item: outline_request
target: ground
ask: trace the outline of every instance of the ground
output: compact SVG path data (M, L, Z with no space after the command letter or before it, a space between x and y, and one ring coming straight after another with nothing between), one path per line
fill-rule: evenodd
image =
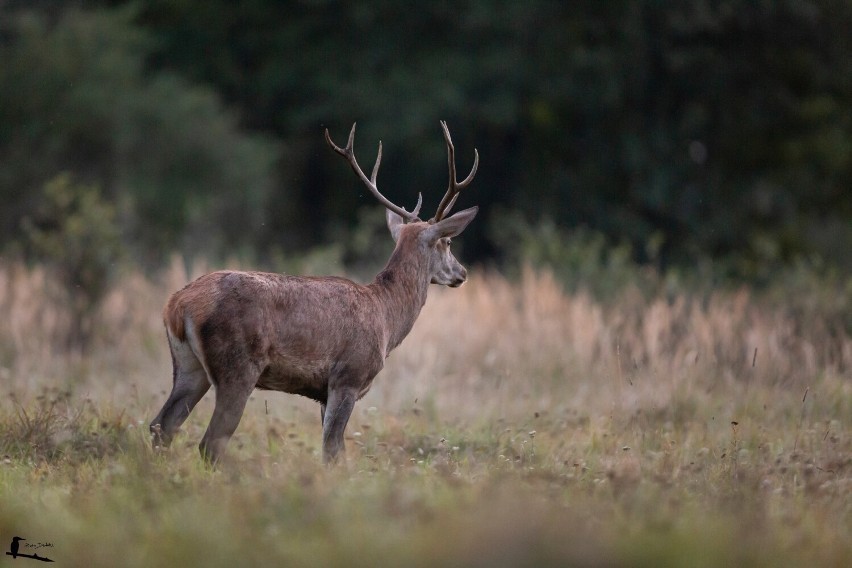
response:
M818 322L761 304L744 291L702 298L643 299L630 294L603 306L585 294L566 295L547 274L529 272L516 284L497 275L475 276L460 290L434 290L411 336L393 353L371 392L359 402L347 429L347 459L331 469L321 465L319 407L306 399L257 390L220 468L210 469L199 460L197 446L212 410L212 392L202 401L168 451L151 449L147 426L171 388L168 354L158 317L159 307L185 274L153 284L136 274L108 299L99 320L104 336L85 356L56 355L31 339L51 318L36 313L38 275L30 274L18 292L3 341L17 356L5 367L0 419L0 548L21 535L21 549L69 565L114 566L235 565L408 566L843 566L852 555L852 386L848 372L852 340Z

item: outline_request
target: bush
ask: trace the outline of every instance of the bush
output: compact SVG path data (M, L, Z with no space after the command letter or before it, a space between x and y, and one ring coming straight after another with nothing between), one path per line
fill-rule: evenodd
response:
M108 290L118 264L124 255L124 249L114 207L104 200L98 186L75 183L70 174L66 173L53 178L44 186L40 203L32 215L23 219L22 227L25 238L25 250L30 258L46 263L55 274L61 286L59 291L67 298L71 314L71 325L67 340L68 347L86 349L91 338L93 315Z
M648 296L657 290L659 282L656 271L648 267L643 267L634 261L632 247L627 243L611 244L604 234L584 227L569 230L559 226L552 219L544 217L535 223L530 223L517 213L498 212L494 215L490 229L494 240L498 243L505 256L504 260L508 271L518 273L520 267L527 263L537 268L549 268L571 293L585 289L599 299L612 299L630 285L637 287ZM652 255L655 247L653 243L647 247Z
M497 212L489 230L505 254L504 267L507 273L518 275L524 265L550 270L570 293L583 289L605 303L614 300L629 290L637 290L648 300L658 297L670 299L680 296L708 298L720 290L732 291L742 288L743 258L735 257L715 260L708 256L697 256L691 266L673 266L662 269L655 267L661 239L653 238L645 245L644 256L650 264L642 265L633 260L635 256L629 244L613 244L601 233L585 228L570 230L560 227L547 216L532 224L518 214ZM801 256L790 262L765 262L761 264L759 278L754 274L751 288L758 302L764 302L801 322L806 321L832 334L852 334L852 275L815 255L809 257Z

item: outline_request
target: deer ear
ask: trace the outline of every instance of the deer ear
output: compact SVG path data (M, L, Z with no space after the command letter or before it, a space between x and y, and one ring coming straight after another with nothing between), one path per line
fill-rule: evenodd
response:
M470 208L460 211L451 216L440 221L429 227L426 231L426 239L431 242L441 238L450 237L454 237L460 234L473 219L476 215L479 207L475 206Z
M389 209L386 209L386 217L387 225L392 237L395 242L398 240L401 229L404 224L403 218L398 214L394 212Z

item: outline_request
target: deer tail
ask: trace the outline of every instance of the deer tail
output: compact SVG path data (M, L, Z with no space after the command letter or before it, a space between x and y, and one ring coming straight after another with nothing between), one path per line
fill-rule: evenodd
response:
M163 320L168 333L177 340L183 342L187 339L185 324L185 309L184 302L179 301L178 294L174 294L170 298L163 311Z

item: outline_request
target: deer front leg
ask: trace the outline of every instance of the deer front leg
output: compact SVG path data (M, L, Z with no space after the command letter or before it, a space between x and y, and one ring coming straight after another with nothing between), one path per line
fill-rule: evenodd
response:
M357 396L356 390L349 388L330 389L326 405L323 406L323 463L332 464L336 462L339 453L345 452L344 431L352 412Z

